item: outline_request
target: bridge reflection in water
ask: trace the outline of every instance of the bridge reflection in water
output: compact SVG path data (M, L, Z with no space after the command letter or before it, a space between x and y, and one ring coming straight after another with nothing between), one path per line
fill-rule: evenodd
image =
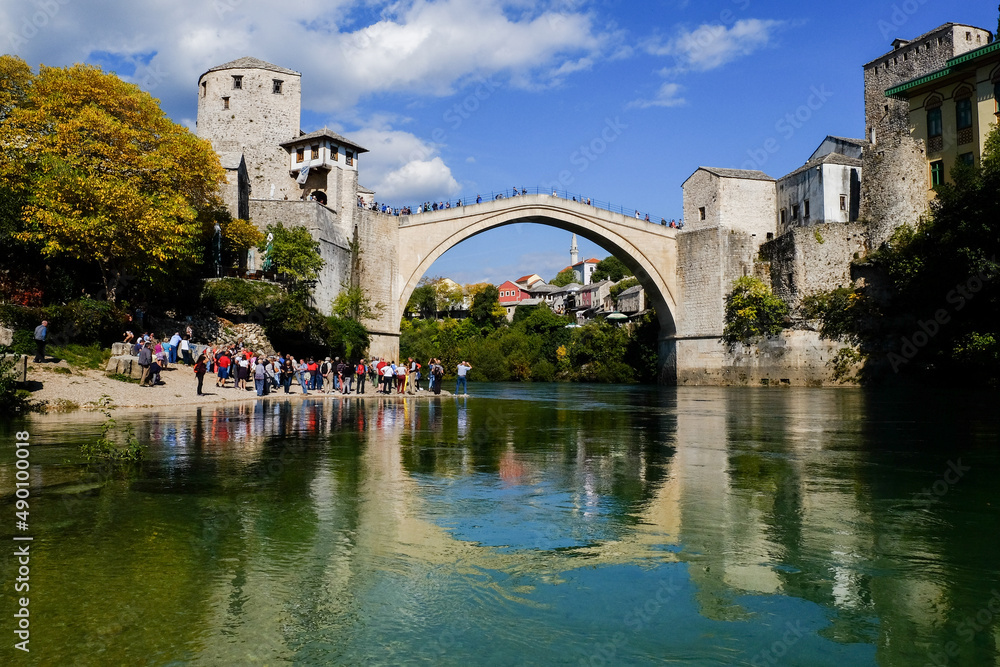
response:
M56 549L38 555L54 597L39 602L56 647L87 627L86 645L119 662L139 651L179 660L178 644L200 662L392 662L405 657L450 662L476 655L475 639L490 636L527 659L579 658L574 648L624 633L619 655L640 659L671 648L706 660L747 661L782 637L786 623L803 622L799 663L916 664L936 642L956 641L955 622L988 606L998 564L980 538L999 529L993 484L970 474L960 488L917 510L913 494L946 470L949 456L995 472L997 455L981 448L998 437L996 418L980 416L963 425L943 419L903 422L909 400L876 399L858 391L637 390L479 387L496 398L275 402L200 409L195 414L136 414L139 436L154 445L148 467L131 482L107 481L95 496L77 498L70 511L59 511L57 486L47 493L49 517L61 516ZM996 662L996 618L961 651L981 665ZM943 456L930 445L942 431L951 433L961 450ZM656 601L640 632L635 610ZM534 632L545 634L544 647L528 642ZM35 431L44 440L48 423L42 417ZM975 530L956 529L975 516ZM528 392L532 400L501 400Z

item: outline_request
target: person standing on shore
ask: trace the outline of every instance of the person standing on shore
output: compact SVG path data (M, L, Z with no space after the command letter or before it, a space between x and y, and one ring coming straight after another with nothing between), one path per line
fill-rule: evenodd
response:
M45 348L47 337L47 332L48 322L44 319L40 325L35 328L34 333L34 339L36 346L36 354L34 360L35 363L43 363L45 356Z
M207 371L207 356L203 352L198 358L194 366L194 370L197 380L197 396L203 396L203 383L204 377Z
M363 358L358 363L356 369L357 384L356 387L356 394L361 395L365 393L365 387L367 372L367 367Z
M190 346L190 339L186 334L181 340L179 344L182 358L185 364L191 366L193 362Z
M265 367L263 355L261 355L256 358L256 362L253 371L253 375L256 394L259 397L264 395L265 382L267 378L267 373Z
M226 351L221 351L217 358L217 365L218 369L217 376L218 377L216 386L218 387L225 388L226 381L229 376L229 371L231 363L231 359Z
M443 383L444 371L439 359L436 358L432 360L432 368L431 372L434 382L434 395L440 395Z
M297 371L298 379L303 390L303 394L308 395L308 381L306 376L309 375L309 365L305 358L299 360Z
M460 394L460 388L464 393L464 395L468 396L467 389L467 374L471 367L469 362L462 360L457 367L456 396Z
M137 362L141 370L141 375L139 385L141 387L146 386L146 382L149 377L150 371L150 366L153 358L149 343L145 343L139 351Z

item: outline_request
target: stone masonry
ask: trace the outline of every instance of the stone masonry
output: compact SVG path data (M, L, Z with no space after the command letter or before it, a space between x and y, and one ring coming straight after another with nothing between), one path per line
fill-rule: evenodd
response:
M992 37L988 31L965 25L949 23L912 40L895 39L893 43L893 50L864 65L864 86L866 131L870 144L863 153L861 219L868 221L868 244L873 250L888 239L894 229L904 224L915 224L927 209L928 178L924 156L925 146L911 137L908 101L885 98L885 90L942 68L949 59L988 44Z

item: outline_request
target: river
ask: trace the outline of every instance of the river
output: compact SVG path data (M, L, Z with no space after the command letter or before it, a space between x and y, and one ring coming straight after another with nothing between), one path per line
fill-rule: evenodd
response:
M470 398L292 400L155 411L116 411L149 448L143 464L115 471L84 462L77 446L99 436L100 414L39 415L0 425L4 603L0 614L5 664L164 665L522 665L690 664L695 665L1000 665L1000 417L996 394L843 389L622 387L533 384L472 384ZM30 535L30 654L14 650L17 564L13 536ZM15 431L30 432L30 528L15 530Z

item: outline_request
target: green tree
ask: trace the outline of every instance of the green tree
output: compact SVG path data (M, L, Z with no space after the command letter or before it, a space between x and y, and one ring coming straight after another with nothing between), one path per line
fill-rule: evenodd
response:
M0 123L0 183L24 199L17 238L22 242L35 243L46 258L70 258L90 266L101 275L106 299L113 302L123 275L149 282L174 278L201 260L202 226L198 217L221 205L217 192L226 175L211 144L169 120L149 94L95 67L79 65L68 68L41 67L39 74L26 83L21 67L5 58L2 69L6 80L14 80L14 90L0 97L0 114L7 114Z
M576 276L572 268L568 267L558 273L556 277L550 282L550 284L561 287L577 281Z
M505 312L499 301L499 291L497 287L489 285L474 296L470 311L470 317L476 325L483 328L492 329L499 327L505 319Z
M628 276L633 274L620 260L613 256L609 256L597 263L594 273L592 273L591 282L599 282L603 280L609 280L617 282Z
M353 286L342 284L340 292L332 303L332 310L335 315L342 318L347 318L358 321L377 319L384 310L385 305L379 302L373 304L371 299L361 286Z
M915 226L900 226L885 244L858 264L888 282L892 289L879 291L870 286L826 297L835 305L821 310L824 334L857 342L864 364L862 380L871 381L897 374L931 376L941 381L980 385L1000 386L1000 318L1000 198L1000 130L994 127L987 138L979 166L956 166L949 181L937 187L937 197L931 204L930 215ZM848 304L850 308L836 308L837 299Z
M437 296L433 285L427 284L421 284L416 287L412 293L407 303L406 310L406 315L417 314L424 318L432 318L436 317L437 309Z
M319 271L325 264L319 252L319 243L313 239L308 230L302 227L284 227L283 222L267 226L267 232L273 235L270 257L274 264L276 271L287 274L297 281L308 281L316 279Z
M725 324L722 339L727 343L732 344L738 342L748 343L755 338L779 333L784 326L784 321L789 312L788 306L771 292L770 288L759 279L752 276L744 276L734 281L732 291L726 296L725 307Z

